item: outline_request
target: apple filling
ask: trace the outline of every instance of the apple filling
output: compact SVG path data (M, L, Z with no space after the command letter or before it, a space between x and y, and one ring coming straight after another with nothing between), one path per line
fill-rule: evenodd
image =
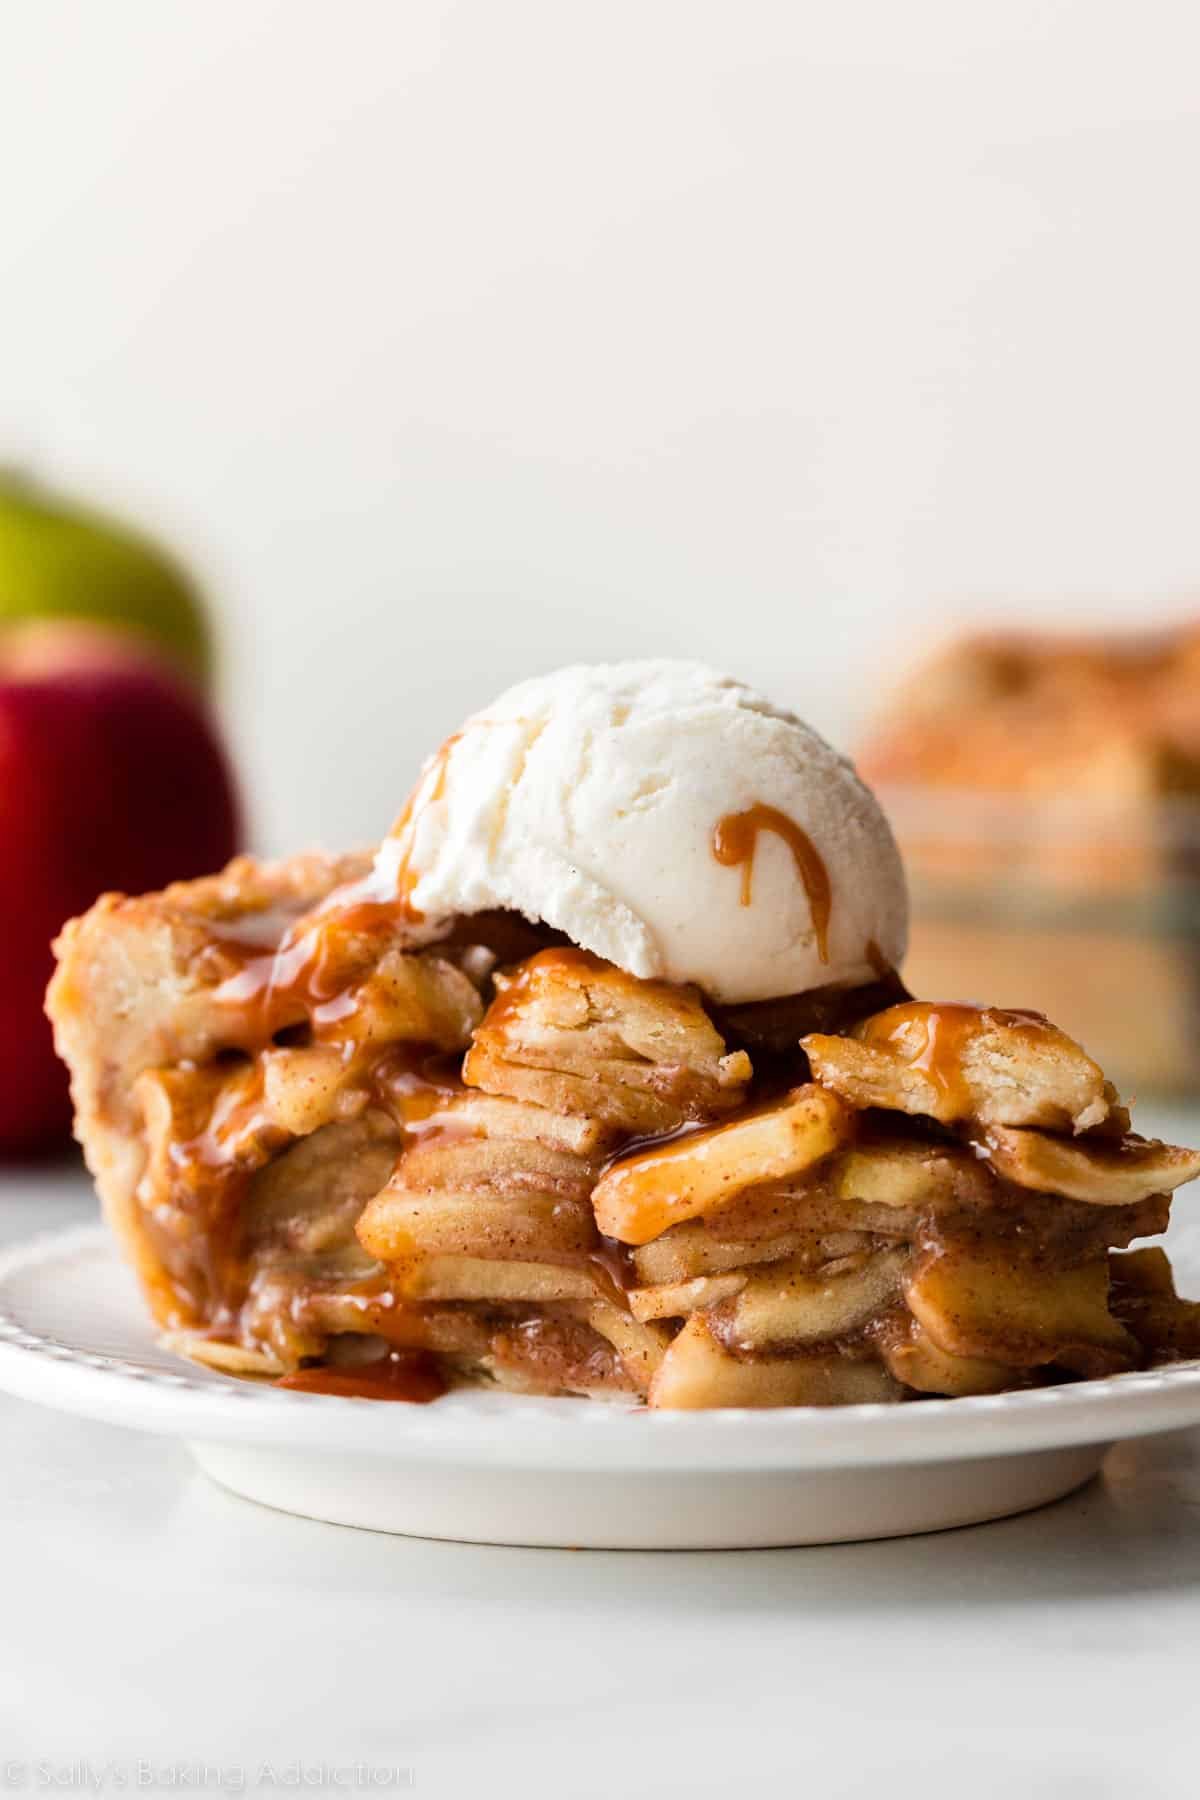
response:
M366 860L307 857L270 869L242 859L219 876L137 900L109 896L63 932L49 1007L72 1076L79 1134L109 1214L163 1330L184 1353L218 1368L330 1391L427 1398L449 1383L487 1381L518 1392L627 1397L670 1408L836 1404L979 1393L1117 1371L1200 1351L1200 1308L1177 1299L1162 1252L1127 1247L1165 1228L1171 1190L1200 1172L1200 1155L1136 1138L1117 1094L1077 1044L1035 1015L911 1002L894 981L720 1011L695 990L636 978L503 914L465 920L438 943L414 950L403 917L363 896Z

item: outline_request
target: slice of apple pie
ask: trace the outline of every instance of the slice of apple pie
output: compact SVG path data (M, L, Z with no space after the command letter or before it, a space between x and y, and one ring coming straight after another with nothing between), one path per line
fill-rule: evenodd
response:
M73 1083L78 1132L107 1210L163 1329L182 1352L217 1368L326 1392L428 1399L453 1382L490 1382L515 1392L623 1397L661 1408L830 1404L978 1393L1119 1371L1200 1351L1200 1309L1177 1298L1162 1254L1128 1246L1165 1228L1171 1190L1200 1172L1200 1155L1137 1138L1117 1092L1081 1047L1036 1014L913 1002L895 974L907 931L904 877L886 820L850 767L798 720L730 680L688 663L564 670L513 689L442 746L374 859L308 856L273 868L242 860L217 876L136 900L110 895L63 931L48 1006Z
M1169 1191L1200 1172L1200 1155L1138 1139L1105 1076L1075 1043L1037 1016L903 1001L862 1018L876 988L821 990L781 1012L821 1024L783 1049L750 1007L721 1018L694 987L640 978L502 915L479 915L424 948L393 910L355 902L365 864L308 857L273 868L239 860L220 876L138 900L109 896L63 933L49 1006L71 1071L81 1139L105 1203L160 1324L183 1352L216 1367L326 1391L428 1396L450 1381L487 1380L520 1392L639 1396L658 1408L824 1404L975 1393L1134 1368L1158 1356L1200 1352L1200 1309L1175 1299L1162 1257L1126 1247L1166 1225Z

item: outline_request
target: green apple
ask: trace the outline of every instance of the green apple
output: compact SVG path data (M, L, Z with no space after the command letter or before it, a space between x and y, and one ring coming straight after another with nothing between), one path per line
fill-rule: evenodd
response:
M0 632L51 621L118 632L130 645L155 649L195 682L205 686L212 670L212 643L201 601L186 574L161 547L131 527L47 492L25 478L0 472Z

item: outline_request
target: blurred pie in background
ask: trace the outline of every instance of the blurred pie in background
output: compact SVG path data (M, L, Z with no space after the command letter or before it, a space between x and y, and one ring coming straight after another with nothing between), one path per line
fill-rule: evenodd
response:
M945 647L900 683L878 716L857 759L864 777L879 790L901 842L912 882L914 917L907 976L913 988L962 998L980 984L1001 1002L1042 1007L1095 1048L1125 1082L1164 1092L1186 1092L1200 1084L1200 803L1200 623L1167 631L1073 637L999 631L963 638Z

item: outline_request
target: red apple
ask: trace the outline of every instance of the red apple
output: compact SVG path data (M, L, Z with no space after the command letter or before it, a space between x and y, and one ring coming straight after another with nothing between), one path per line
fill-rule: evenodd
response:
M70 1118L65 1072L55 1056L42 1003L52 967L51 941L64 922L111 888L136 894L219 868L238 848L239 820L231 773L207 709L191 688L169 671L98 657L78 666L8 661L0 650L0 924L4 945L0 1007L0 1154L22 1154L45 1147L68 1133Z
M212 641L204 608L189 577L169 552L138 529L43 488L33 477L0 467L0 630L35 622L103 631L132 648L146 648L203 688L211 675Z

